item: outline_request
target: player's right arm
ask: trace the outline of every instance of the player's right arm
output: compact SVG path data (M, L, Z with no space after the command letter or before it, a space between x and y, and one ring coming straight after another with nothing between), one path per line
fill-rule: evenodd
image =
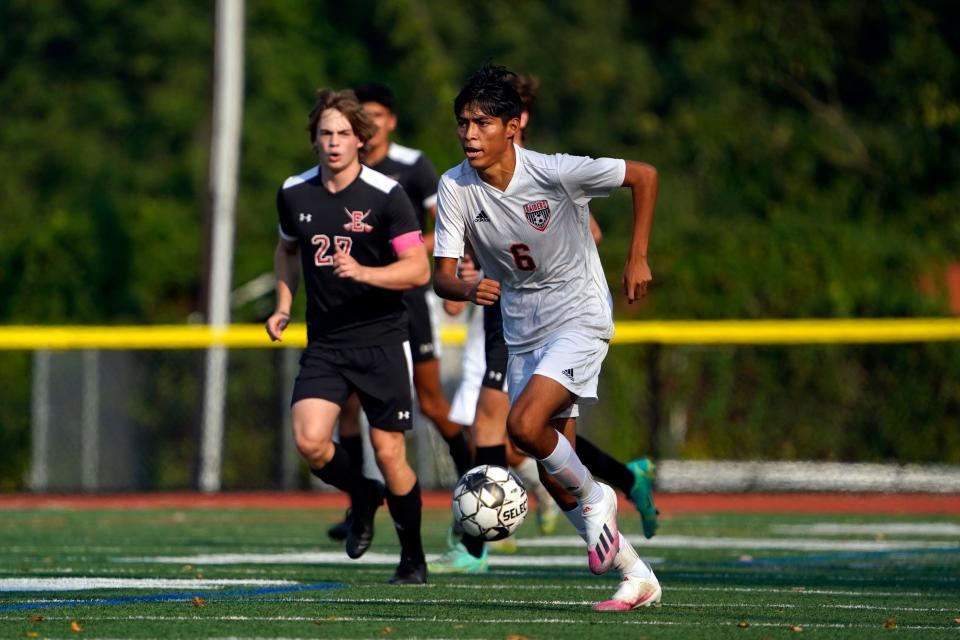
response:
M283 332L289 323L292 305L299 281L300 271L299 245L297 241L280 238L275 251L274 260L274 269L276 280L276 303L274 311L266 322L266 330L272 341L280 341Z
M456 301L469 301L479 305L490 306L500 298L500 282L486 278L479 278L474 282L466 282L459 277L457 273L459 258L465 254L466 247L463 214L464 208L448 175L444 173L438 185L437 215L435 231L435 245L434 249L435 263L433 283L434 291L439 297Z
M466 282L458 277L457 272L458 260L454 258L436 257L433 283L435 292L439 297L456 301L469 301L479 305L489 306L495 303L500 297L500 282L487 278L481 278L472 283Z
M460 259L457 274L460 279L471 284L481 278L482 272L477 269L472 257L472 253L468 250ZM456 316L462 313L465 309L467 305L467 301L458 301L443 299L443 305L444 311L451 316Z

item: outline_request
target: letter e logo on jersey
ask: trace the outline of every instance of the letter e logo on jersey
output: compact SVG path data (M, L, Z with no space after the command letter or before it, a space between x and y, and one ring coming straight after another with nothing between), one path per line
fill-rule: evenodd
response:
M544 231L548 226L551 216L551 211L547 200L540 200L535 202L526 204L523 207L524 213L527 220L531 226L540 231Z
M343 226L344 230L355 232L369 232L373 230L373 226L363 221L370 215L371 210L367 210L366 212L356 211L350 211L344 207L345 214L350 218L350 222L344 224Z

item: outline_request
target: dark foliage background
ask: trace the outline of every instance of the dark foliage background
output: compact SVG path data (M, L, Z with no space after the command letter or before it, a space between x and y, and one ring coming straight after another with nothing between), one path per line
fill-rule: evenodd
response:
M530 133L530 146L543 150L641 159L658 166L662 182L650 260L657 280L647 301L630 309L617 300L619 318L761 318L938 316L948 314L943 273L960 246L959 4L938 1L720 2L714 0L517 3L500 0L468 5L430 0L355 0L351 3L248 0L243 147L234 282L239 285L269 270L277 231L272 199L279 182L313 164L304 128L315 88L381 80L393 86L399 98L400 142L424 149L441 171L459 161L451 101L467 74L487 58L540 76L542 85ZM102 0L0 2L0 100L4 106L0 138L0 321L8 324L179 323L202 310L213 9L204 3ZM952 344L758 348L669 348L660 353L665 428L657 442L664 454L689 457L788 458L959 462L960 349ZM626 456L650 449L647 347L612 348L604 379L605 402L590 414L596 439ZM271 446L277 428L262 410L277 389L271 358L239 358L232 369L227 481L236 485L268 477L276 471L251 459L249 451ZM0 356L0 487L19 487L28 457L30 370L28 355ZM606 234L601 251L615 292L630 222L624 193L592 207ZM148 396L153 407L197 396L196 381L158 360ZM176 458L193 435L191 419L183 415L154 460ZM183 484L182 477L158 461L151 472L156 486ZM143 419L142 428L157 437L171 428L156 416ZM239 309L235 321L259 321L261 307Z

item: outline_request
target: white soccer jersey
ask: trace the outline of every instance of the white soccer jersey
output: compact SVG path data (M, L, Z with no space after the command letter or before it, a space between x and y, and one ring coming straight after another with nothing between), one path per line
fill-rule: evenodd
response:
M625 175L625 161L617 159L542 154L515 146L517 160L514 176L504 192L484 183L466 161L444 173L439 184L434 256L458 259L463 253L465 239L469 241L487 277L501 282L504 339L512 352L527 351L542 345L556 330L578 328L607 341L613 336L611 297L589 228L588 205L591 198L608 196L611 189L621 186Z

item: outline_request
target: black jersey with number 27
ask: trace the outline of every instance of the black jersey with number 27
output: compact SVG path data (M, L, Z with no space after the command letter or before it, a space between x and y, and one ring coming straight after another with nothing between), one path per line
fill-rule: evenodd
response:
M409 200L397 181L364 166L359 176L345 189L332 194L323 185L318 167L288 178L277 193L277 205L281 238L298 241L307 297L307 324L309 341L331 346L383 345L407 340L407 322L401 292L358 283L334 274L333 258L336 246L348 253L360 264L366 266L385 266L397 260L390 240L421 229Z

